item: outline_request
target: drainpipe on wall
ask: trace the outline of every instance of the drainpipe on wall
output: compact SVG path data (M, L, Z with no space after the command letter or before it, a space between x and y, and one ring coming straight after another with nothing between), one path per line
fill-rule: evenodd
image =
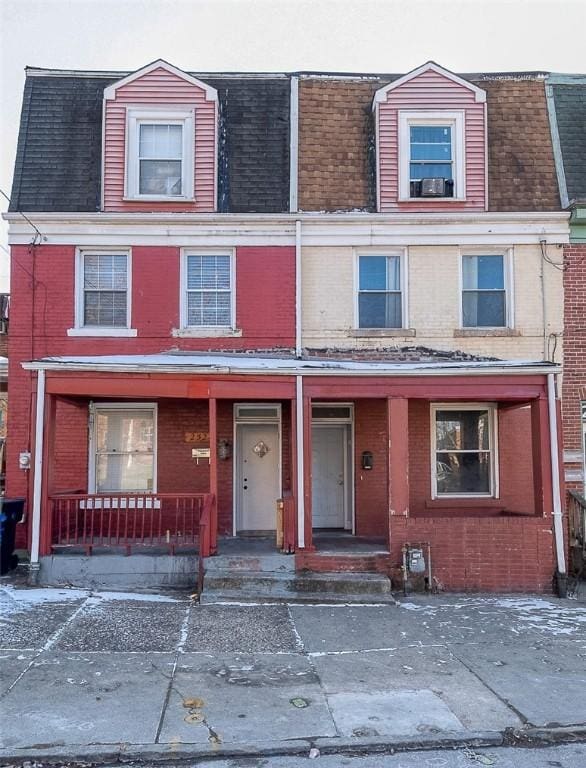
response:
M38 370L37 386L34 465L32 512L31 549L30 566L30 580L34 583L38 579L40 543L41 503L42 496L43 452L44 428L45 382L45 369Z
M566 597L566 568L562 516L562 510L559 467L559 451L557 421L556 392L555 374L551 373L547 375L548 381L548 404L552 482L553 508L553 524L557 563L557 576L558 597Z
M302 355L302 305L301 294L302 290L301 281L301 221L296 219L295 226L295 339L296 357L299 359Z
M297 508L298 548L304 548L305 544L304 515L304 476L305 472L304 461L304 415L303 411L304 407L303 394L303 377L300 375L296 375L296 414L297 470Z

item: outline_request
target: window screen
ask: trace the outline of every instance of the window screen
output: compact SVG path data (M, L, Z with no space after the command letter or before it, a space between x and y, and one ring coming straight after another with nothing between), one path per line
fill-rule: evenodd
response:
M216 326L231 327L231 257L227 255L187 255L187 274L187 311L186 326Z
M127 303L128 299L127 282L127 265L128 259L126 255L100 254L83 254L83 326L127 327Z

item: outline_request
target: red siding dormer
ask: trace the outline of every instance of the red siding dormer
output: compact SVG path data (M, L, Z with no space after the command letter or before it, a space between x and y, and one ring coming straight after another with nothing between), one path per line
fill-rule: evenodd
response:
M104 96L102 205L105 211L127 211L212 212L216 210L218 110L217 91L164 61L158 60L106 88Z
M486 100L484 91L433 63L428 63L377 91L374 100L377 153L377 203L379 211L426 211L485 210L487 206L486 183Z

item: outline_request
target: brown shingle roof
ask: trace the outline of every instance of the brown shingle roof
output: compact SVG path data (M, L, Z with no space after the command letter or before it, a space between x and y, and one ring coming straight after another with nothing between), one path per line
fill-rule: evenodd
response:
M392 79L387 77L365 79L323 78L302 77L300 84L299 169L299 202L301 210L375 210L374 131L371 108L374 92ZM505 75L475 76L468 78L487 91L489 182L489 211L536 211L559 210L560 204L546 104L543 76L525 74L521 76Z

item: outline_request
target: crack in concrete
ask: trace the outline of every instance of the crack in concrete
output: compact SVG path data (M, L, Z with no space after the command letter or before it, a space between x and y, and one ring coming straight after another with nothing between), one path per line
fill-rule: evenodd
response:
M42 654L52 648L62 635L68 626L73 622L86 606L90 598L89 594L81 604L64 623L53 632L41 648L35 654L23 671L17 677L13 682L0 696L0 700L4 699L14 688L31 668Z

